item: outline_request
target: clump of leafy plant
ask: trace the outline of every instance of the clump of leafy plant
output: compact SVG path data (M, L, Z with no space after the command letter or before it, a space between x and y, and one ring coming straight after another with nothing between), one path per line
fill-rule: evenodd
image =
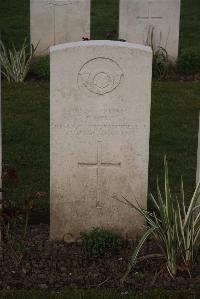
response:
M89 257L94 257L96 258L104 256L106 253L116 251L123 247L123 239L116 233L112 231L101 228L94 228L94 229L88 232L82 232L81 235L81 246L84 254Z
M138 255L143 245L147 238L152 237L155 242L159 247L161 251L161 254L150 255L142 258L152 258L160 256L165 260L166 268L173 279L176 275L178 269L187 270L190 276L190 271L197 259L200 248L200 212L198 205L200 198L200 183L197 187L188 205L186 205L183 184L181 181L181 198L179 199L174 195L172 194L169 182L168 165L165 157L164 163L165 171L165 191L163 196L161 192L158 181L157 182L157 198L150 194L150 201L155 210L151 212L141 207L138 202L136 206L126 198L124 202L129 205L143 215L147 222L146 230L139 242L133 254L126 273L123 279L123 282L131 270L137 262Z
M33 45L29 45L25 40L20 49L17 50L14 45L13 45L12 49L6 49L6 48L2 41L0 39L0 62L2 69L2 73L5 78L10 82L23 82L25 79L28 73L33 56L36 48L33 47Z
M180 73L187 75L192 75L198 73L200 73L200 48L198 47L190 47L192 48L187 48L182 50L179 56L177 64L177 68Z
M50 60L49 55L46 56L38 57L34 59L31 65L30 72L31 75L39 79L48 80L49 80L50 76Z
M153 59L152 68L153 78L157 80L165 79L168 73L170 63L169 60L168 54L165 48L159 45L156 45L154 35L154 27L151 27L150 25L148 32L146 41L146 45L152 48L153 55ZM161 33L160 35L160 43L157 44L160 44L161 42Z

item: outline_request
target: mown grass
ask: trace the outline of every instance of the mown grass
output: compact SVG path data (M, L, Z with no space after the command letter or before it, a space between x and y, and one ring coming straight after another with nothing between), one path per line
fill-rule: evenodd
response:
M0 3L0 30L2 37L3 41L10 45L12 42L17 47L21 45L25 38L29 39L30 25L30 8L29 10L30 4L30 0L5 0L7 1L1 0Z
M185 185L185 190L189 199L195 187L196 166L198 130L198 115L200 108L200 103L199 99L200 93L200 86L199 82L155 82L154 81L152 91L151 131L150 146L149 184L149 192L155 192L157 175L161 178L163 178L163 158L165 154L169 162L169 169L171 182L174 190L176 192L180 191L180 179L182 175Z
M75 290L68 290L63 292L59 293L43 291L12 291L0 292L0 298L5 299L28 299L26 298L33 299L73 299L124 299L122 298L131 299L198 299L198 294L187 293L183 293L173 292L173 294L170 292L146 292L139 294L134 294L131 292L122 292L122 293L115 291L109 290L111 291L84 290L85 291Z
M118 39L118 28L119 6L119 0L92 0L91 11L91 38L96 39L107 39L107 34L111 32L110 39Z
M49 197L49 82L38 82L30 81L23 84L10 84L4 81L3 84L3 162L17 169L20 179L17 195L18 198L27 194L27 196L40 192L45 192L44 198L41 202L37 202L38 212L38 217L42 216L42 220L48 221ZM176 192L179 188L180 182L180 176L183 175L187 196L191 195L195 186L196 162L197 139L198 129L198 110L200 110L200 103L199 99L200 91L200 84L197 82L189 82L185 83L177 82L154 82L152 92L151 134L150 145L149 192L154 192L156 183L156 175L163 176L163 155L167 155L169 162L171 179Z
M42 215L47 222L48 217L49 182L49 141L50 137L49 128L49 83L27 82L20 84L10 84L4 81L3 83L2 90L3 142L3 164L15 168L20 179L16 191L16 198L19 199L26 196L33 196L37 192L45 192L44 197L42 201L36 203L37 206L38 220L41 216L40 211L42 211Z

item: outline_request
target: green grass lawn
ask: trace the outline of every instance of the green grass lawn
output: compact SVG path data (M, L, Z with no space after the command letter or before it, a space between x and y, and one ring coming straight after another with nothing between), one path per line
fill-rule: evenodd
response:
M113 32L111 39L118 39L118 26L119 4L119 0L92 0L91 13L91 38L98 39L106 39L107 37L107 33Z
M162 177L163 173L163 158L166 154L169 162L171 181L173 184L175 191L180 191L180 177L183 176L187 195L190 197L195 187L196 165L198 130L198 112L200 109L200 103L199 99L200 93L200 86L199 82L154 82L152 90L151 132L150 147L149 189L150 192L155 191L156 180L156 176Z
M49 124L49 83L29 82L21 84L10 84L4 81L2 87L3 133L3 163L15 168L16 169L20 179L18 184L16 197L19 199L29 196L33 196L37 192L45 192L44 201L37 202L37 206L42 210L42 216L48 219L48 209L49 187ZM39 219L41 214L37 211Z
M48 299L104 299L198 299L198 294L180 293L161 292L160 294L154 292L151 294L150 292L141 294L134 295L133 293L127 294L126 292L122 293L115 291L99 291L95 290L83 291L79 291L77 290L73 291L68 290L61 293L60 294L50 293L46 291L17 291L9 292L11 291L5 292L0 292L0 298L3 299Z
M29 6L30 0L1 0L0 3L0 30L2 37L3 41L7 43L8 44L14 43L16 46L20 46L25 38L29 38L30 27L30 23L29 21L30 17Z
M180 49L189 47L194 46L196 46L200 47L200 1L198 0L182 0L181 15L180 37Z
M26 196L31 196L37 192L45 192L45 196L43 201L37 203L37 207L40 207L41 213L37 212L38 216L43 216L43 220L48 221L49 193L49 82L38 82L30 81L23 84L10 84L4 81L3 84L3 159L4 163L16 168L20 178L19 186L17 194L18 198ZM169 160L170 172L175 191L179 188L180 182L180 176L183 175L186 189L186 193L189 197L195 188L196 159L198 124L198 110L200 110L200 86L199 82L190 82L186 83L176 82L157 82L153 83L152 96L151 130L150 149L149 192L155 192L156 177L158 174L161 178L163 174L163 157L165 153Z

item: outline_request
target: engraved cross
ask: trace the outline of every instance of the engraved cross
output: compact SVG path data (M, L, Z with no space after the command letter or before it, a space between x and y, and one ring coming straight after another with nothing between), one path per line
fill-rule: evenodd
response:
M152 2L153 1L148 1L148 6L147 15L145 16L138 16L137 19L144 20L151 20L162 19L162 17L160 16L154 16L151 10Z
M110 162L106 162L102 161L102 142L100 141L98 141L97 148L97 157L96 162L92 163L86 162L78 162L78 166L81 167L87 167L91 168L91 167L96 169L97 184L96 195L96 206L97 208L101 208L100 204L101 202L101 176L102 178L101 172L102 168L109 167L121 167L121 162L115 163Z

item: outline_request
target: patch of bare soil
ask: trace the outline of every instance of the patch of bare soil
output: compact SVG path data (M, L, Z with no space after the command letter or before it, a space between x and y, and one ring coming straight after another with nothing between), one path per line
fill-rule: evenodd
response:
M66 287L77 288L116 288L120 289L127 288L138 290L151 288L182 289L200 290L200 264L192 272L192 278L189 278L188 272L180 272L175 280L170 279L168 274L164 268L164 261L161 259L151 259L140 262L128 277L124 287L119 283L126 270L133 248L133 244L127 243L120 252L110 252L102 258L96 259L89 259L85 257L81 250L80 244L67 244L63 242L49 242L49 227L46 225L32 226L24 243L24 247L16 251L11 247L3 245L2 256L0 260L0 289L19 289L23 288L28 289L32 288L51 289L61 289ZM146 243L143 254L150 254L158 250L150 243ZM19 233L18 239L22 238Z

